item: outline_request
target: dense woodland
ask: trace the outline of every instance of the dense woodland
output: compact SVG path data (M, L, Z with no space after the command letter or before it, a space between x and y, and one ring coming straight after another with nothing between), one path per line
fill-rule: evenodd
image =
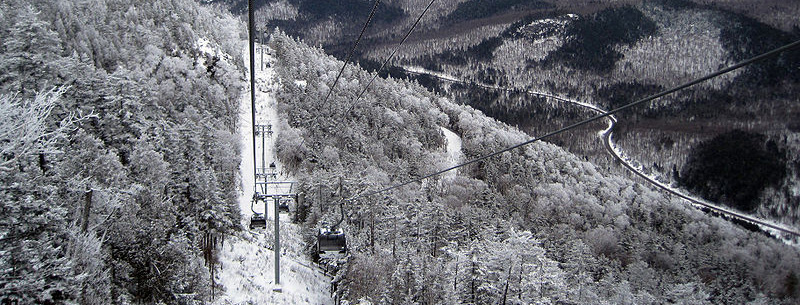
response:
M222 239L240 229L237 112L245 80L242 55L246 35L241 22L208 1L54 0L10 0L0 3L0 225L0 304L202 304L211 300L213 256L200 247L206 237ZM421 27L422 39L410 42L396 63L427 66L473 81L516 88L500 94L482 87L449 85L430 78L420 79L451 99L432 93L393 69L396 78L378 79L360 102L352 99L372 75L355 65L347 69L327 104L320 104L343 62L278 31L272 38L280 81L278 157L299 179L307 199L303 217L311 259L317 226L339 220L339 201L448 166L441 126L460 134L466 159L519 143L557 123L588 115L585 111L562 107L550 99L527 99L524 89L542 89L609 107L759 52L762 45L746 37L766 37L771 47L796 39L800 34L789 21L742 14L747 5L714 6L725 1L628 1L527 1L501 1L532 14L522 19L487 0L439 2ZM380 304L440 303L507 304L666 304L796 304L800 295L800 253L779 240L702 213L621 175L622 171L599 159L593 131L527 146L443 176L383 194L345 202L343 213L351 254L334 266L337 298L351 303ZM797 52L655 104L641 112L623 113L618 143L655 169L710 197L742 199L742 208L792 224L800 218L800 196L794 193L800 176L800 137L792 119L797 117ZM338 1L335 10L320 10L319 1L262 1L263 18L314 45L331 44L336 55L356 36L356 22L343 25L337 18L354 18L369 9L371 1ZM397 0L379 6L378 21L363 43L376 47L360 54L366 67L380 61L394 39L416 15L428 1ZM750 169L757 175L770 167L777 173L734 190L701 181L706 173ZM724 168L701 160L720 158L708 152L727 151L745 142L764 163L754 168ZM608 29L616 35L592 41L599 49L581 45L596 28ZM609 16L631 16L637 31L624 32L625 25L609 23ZM454 11L498 23L469 27ZM677 118L690 118L683 130L648 128L670 125ZM775 204L753 206L750 197ZM690 43L676 39L687 34L697 38ZM477 13L488 5L495 15ZM441 26L447 37L432 33ZM583 58L597 53L611 58Z
M243 85L242 60L242 25L228 13L202 7L190 0L160 1L103 0L99 1L12 0L0 2L0 148L0 304L111 304L152 303L189 304L211 299L211 278L199 246L206 233L221 237L240 227L237 197L239 156L236 123L239 96Z
M458 3L455 9L444 18L445 23L454 23L489 17L496 14L515 10L534 9L542 9L554 7L552 5L543 1L519 0L500 0L496 1L484 0L471 0Z
M711 200L726 202L743 211L752 211L758 207L758 198L766 187L777 187L786 175L785 151L780 149L774 140L766 141L763 135L734 130L699 144L692 152L678 179L679 183Z
M503 122L518 127L533 136L567 125L592 114L567 104L558 104L524 92L530 90L550 93L611 109L799 39L800 31L780 29L752 17L762 15L736 12L714 4L677 0L619 2L609 7L578 15L564 8L534 12L518 20L500 20L494 27L483 26L442 37L421 34L421 41L412 41L401 48L394 64L401 66L419 66L477 84L501 86L511 91L500 91L411 75L432 91L447 95L459 103L470 105ZM760 184L746 203L689 188L711 200L734 207L758 207L744 209L760 216L794 226L800 222L800 196L794 191L800 180L796 166L798 159L797 132L790 126L800 114L796 99L799 90L797 74L789 72L800 67L800 53L792 51L654 102L648 106L627 110L622 114L613 139L649 173L669 183L680 185L672 171L690 171L690 156L703 142L736 129L764 136L761 146L771 141L787 154L780 163L781 182ZM594 135L585 131L550 141L586 157L601 167L614 167ZM389 54L394 45L380 45L378 49L367 51L364 56L375 62ZM767 167L758 167L758 176L769 175ZM404 74L390 71L393 76L403 78ZM457 7L470 7L470 0Z
M460 303L493 304L505 302L512 304L580 304L591 303L636 304L682 303L699 304L796 303L799 259L797 251L775 239L708 216L641 185L590 164L552 144L539 143L460 169L456 175L447 175L387 193L344 201L345 227L351 252L336 276L339 297L350 302L366 304L445 304ZM355 66L347 68L327 104L321 104L341 62L278 33L270 41L278 59L276 68L283 88L278 93L281 130L287 131L278 139L277 156L296 173L307 195L305 222L309 236L309 254L313 253L313 233L320 224L335 222L339 216L338 201L441 169L446 165L441 125L460 134L465 157L472 158L525 140L528 136L472 109L439 97L406 80L377 80L361 101L354 102L355 94L372 76Z

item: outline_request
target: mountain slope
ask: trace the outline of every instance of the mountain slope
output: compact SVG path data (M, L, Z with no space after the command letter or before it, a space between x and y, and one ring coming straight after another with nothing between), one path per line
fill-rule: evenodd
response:
M656 303L662 300L739 304L768 297L777 302L794 303L799 256L794 249L768 237L747 231L683 206L677 199L672 199L587 163L551 144L537 143L458 170L458 175L410 185L390 192L346 202L344 212L351 252L347 264L337 272L338 294L346 300L377 303L430 302L498 303L504 298L514 303L544 302L597 303ZM377 189L443 168L448 163L440 127L451 129L461 137L466 160L524 141L527 136L470 108L456 105L404 80L377 80L361 101L351 101L370 75L353 66L347 69L327 104L320 104L342 63L277 33L270 42L276 51L278 75L283 85L277 97L282 128L289 137L277 143L278 157L295 172L308 196L311 212L305 220L310 233L321 221L336 221L339 213L334 204L340 199Z
M443 82L419 76L420 83L461 103L470 105L497 119L522 129L532 135L570 123L578 117L588 117L587 113L566 105L556 105L525 91L546 91L610 109L713 72L718 69L800 38L796 32L783 31L746 16L713 6L692 4L687 1L646 1L580 15L557 12L534 14L514 22L462 31L445 38L421 36L419 40L407 43L399 50L396 62L425 67L472 82L502 86L507 91ZM758 208L748 212L757 217L797 227L800 197L792 190L798 183L796 166L798 157L793 124L800 110L795 102L799 86L795 74L787 73L800 65L799 53L790 50L776 58L730 73L681 92L657 100L649 106L621 112L617 135L618 143L647 170L676 184L680 183L675 172L690 171L689 157L702 143L734 130L741 130L763 137L762 146L778 144L778 151L787 151L779 167L788 174L776 183L762 185L753 191L746 204ZM620 168L608 157L595 137L586 132L567 137L560 136L547 140L586 157L599 166ZM377 61L388 55L396 45L385 44L366 52L365 56ZM724 196L706 196L718 204L736 208L735 193ZM404 77L402 72L389 68L394 77Z
M193 304L211 301L212 294L210 274L215 262L202 254L213 246L204 242L208 236L220 237L238 230L240 217L236 193L239 152L236 143L237 102L242 85L240 23L229 13L202 7L192 0L160 1L89 1L0 1L0 93L2 120L0 194L0 304L118 304L145 303Z

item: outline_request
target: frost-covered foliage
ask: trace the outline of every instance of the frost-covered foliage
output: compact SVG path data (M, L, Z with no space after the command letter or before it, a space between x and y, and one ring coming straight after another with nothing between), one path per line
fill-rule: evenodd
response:
M238 228L239 211L236 199L238 156L235 125L242 80L240 24L231 15L206 8L190 0L163 1L95 0L90 1L14 0L0 2L0 115L2 119L0 169L0 303L43 304L199 303L210 298L209 276L197 246L204 232L226 233Z
M676 10L653 4L643 6L642 12L656 22L659 26L659 35L653 35L645 38L632 45L618 47L619 52L625 56L616 65L615 78L621 81L644 81L671 86L675 86L713 71L726 64L727 60L727 54L720 41L720 29L713 24L716 12L708 10ZM719 88L731 81L739 73L732 73L712 81L713 87Z
M717 6L697 5L726 2L724 7L740 5L723 1L657 0L632 3L621 8L604 9L596 8L594 13L581 13L578 3L588 5L586 0L559 1L558 5L567 10L532 15L521 19L503 29L507 23L482 24L453 31L441 30L416 36L418 40L407 43L400 49L395 65L420 67L450 75L468 82L495 85L516 91L512 93L418 77L420 83L432 90L449 95L454 101L474 107L499 120L535 135L573 123L589 116L573 105L545 103L535 96L521 93L527 90L547 92L611 109L710 73L737 62L800 38L796 30L783 31L745 16L762 15L754 1L741 1L753 12L733 13ZM790 128L800 113L796 106L798 87L797 74L787 72L798 67L798 52L786 52L779 57L722 76L622 113L614 135L625 152L651 173L669 180L673 170L681 170L688 153L697 143L734 129L764 134L778 142L785 142L797 133ZM752 203L769 212L757 212L771 220L796 225L800 198L794 190L796 165L787 161L787 176L778 188L767 191ZM598 166L622 169L611 161L596 136L586 131L548 140L589 159ZM388 54L389 47L382 45L364 53L376 60ZM787 146L788 157L796 160L797 150ZM762 10L773 11L778 7L797 6L792 4L777 5ZM613 1L620 6L626 1Z
M712 218L626 179L605 172L551 144L538 143L459 169L460 173L410 185L390 192L346 202L344 212L350 252L348 261L336 277L340 296L352 302L380 304L428 303L518 304L595 303L639 304L682 303L742 304L754 300L790 304L798 301L797 272L800 262L797 251L774 239L738 228L720 219ZM372 75L349 66L327 103L321 104L342 63L283 35L275 34L272 40L278 59L277 69L282 87L277 95L283 133L276 148L279 158L296 172L310 206L306 222L310 236L319 222L338 220L337 200L377 189L438 170L447 162L438 125L455 131L462 139L463 158L470 159L523 141L529 137L474 110L436 96L407 81L378 79L361 101L352 101Z
M271 2L267 5L260 8L256 13L259 17L263 17L269 20L293 20L299 15L298 8L294 6L286 0L280 0Z

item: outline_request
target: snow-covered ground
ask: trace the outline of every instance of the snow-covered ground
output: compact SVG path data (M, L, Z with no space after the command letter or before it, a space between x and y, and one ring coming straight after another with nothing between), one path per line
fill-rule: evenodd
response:
M446 147L446 151L448 155L448 166L454 166L458 164L462 161L463 157L462 146L462 140L457 134L450 130L444 127L440 127L442 131L445 136L447 143ZM451 177L456 175L456 171L451 171L447 173L446 172L445 176Z
M448 74L427 69L421 67L413 66L401 66L399 67L407 72L418 74L425 74L430 75L443 80L454 82L460 82L458 83L464 82L460 79L455 77Z
M217 274L216 282L224 286L223 291L213 304L334 304L330 294L330 278L326 276L303 255L304 244L299 226L291 223L286 215L280 215L281 262L280 285L275 284L274 269L274 209L270 208L267 211L267 229L246 230L231 240L226 240L223 247L219 251L220 270ZM261 140L257 137L256 146L258 157L255 162L252 155L253 147L251 124L251 112L250 93L247 89L242 96L240 107L240 129L242 153L242 162L240 168L242 179L242 189L239 201L243 216L242 223L244 228L248 227L251 210L251 200L254 189L254 164L261 164ZM256 80L256 124L268 124L278 119L273 92L279 87L272 68L260 69L257 61ZM280 174L277 180L292 180L291 174L280 172L281 165L274 155L274 140L281 132L272 125L273 135L265 140L266 152L265 164L275 163ZM265 207L262 205L253 207L258 213L264 212ZM289 189L276 189L268 192L287 193ZM274 60L271 56L265 55L264 60ZM250 57L245 49L245 60Z

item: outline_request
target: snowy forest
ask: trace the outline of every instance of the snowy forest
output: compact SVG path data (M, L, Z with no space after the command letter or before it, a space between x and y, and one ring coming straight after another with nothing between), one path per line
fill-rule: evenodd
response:
M706 0L584 1L457 0L432 3L431 9L382 74L400 78L413 78L432 91L479 110L493 118L519 128L532 136L589 116L591 112L526 93L536 91L595 105L609 110L800 38L799 5L796 1L728 1ZM754 216L789 226L800 225L800 194L796 190L800 182L800 143L795 122L800 115L797 101L800 54L788 52L774 58L667 97L643 109L621 112L612 140L647 174L686 192ZM352 11L368 12L371 1L339 1L325 12L312 0L254 1L266 28L276 27L315 46L321 45L328 53L344 59L361 29ZM372 72L397 48L396 44L428 2L419 0L381 1L375 19L355 52L355 60ZM728 162L700 169L702 149L723 139L733 139L729 135L742 135L736 139L758 148L771 166L752 166L737 176L729 174L739 168ZM623 176L631 173L617 165L591 130L599 128L587 127L584 131L547 140ZM242 1L214 1L233 4L233 12L242 10ZM431 73L464 81L457 83L432 77ZM408 69L425 68L429 74L408 73ZM716 155L732 161L736 154ZM738 179L742 177L769 177L765 179ZM699 172L709 173L698 177L689 177Z
M793 5L779 4L754 12L752 1L583 1L464 0L439 2L390 69L379 76L359 101L355 98L427 1L415 0L384 1L355 61L332 87L360 23L342 24L339 18L364 19L372 1L337 1L328 8L315 0L258 1L258 32L269 31L277 110L275 152L283 171L292 173L304 198L291 212L301 244L286 246L330 278L333 299L342 304L797 304L800 299L800 254L795 241L710 215L633 177L606 155L597 138L600 122L547 141L540 141L423 181L378 194L363 195L449 167L445 128L458 136L464 161L521 143L559 124L587 117L588 110L561 106L551 98L531 97L525 91L535 89L609 108L758 53L760 47L746 35L766 37L771 47L799 38ZM247 37L242 1L144 0L4 0L0 8L0 304L239 304L218 297L236 290L218 282L223 265L215 259L224 248L208 248L209 239L233 249L232 239L249 244L260 253L274 247L248 239L240 197L250 191L239 170L250 156L239 141L250 132L240 118L242 96L248 96ZM800 220L796 187L800 180L797 99L797 50L777 60L716 81L645 108L621 113L616 140L620 147L671 183L742 210L794 225ZM348 241L346 255L333 261L319 256L316 246L319 228L340 220ZM466 80L466 85L406 73L411 65ZM744 146L752 162L736 173L725 167ZM691 118L684 129L666 129L688 112ZM503 93L473 84L509 87ZM690 45L678 38L691 34L699 38Z
M210 292L210 275L197 245L206 233L224 234L239 228L240 211L234 200L239 180L235 173L240 161L236 133L238 98L244 85L242 52L245 31L238 20L221 10L206 8L188 0L164 1L115 0L101 1L12 0L0 2L0 84L0 198L0 304L78 304L181 303L185 299L203 300ZM204 50L211 42L221 48Z
M353 236L352 253L338 276L345 300L378 304L491 304L566 303L652 304L669 303L695 304L795 303L798 256L797 250L765 235L748 231L718 218L713 218L628 179L603 170L551 144L538 143L459 170L458 174L404 187L389 194L360 199L345 207L347 231ZM310 232L318 223L338 216L337 207L330 205L332 195L347 197L444 168L442 136L436 131L439 124L460 134L467 159L524 141L528 136L469 107L458 105L405 80L378 80L359 103L353 104L353 93L372 76L356 67L347 68L327 105L320 105L336 73L337 62L322 52L279 34L270 41L277 52L279 74L284 90L278 94L283 129L306 140L279 143L278 155L297 172L309 194L310 211L305 220ZM344 176L342 194L333 194L328 188L336 184Z

